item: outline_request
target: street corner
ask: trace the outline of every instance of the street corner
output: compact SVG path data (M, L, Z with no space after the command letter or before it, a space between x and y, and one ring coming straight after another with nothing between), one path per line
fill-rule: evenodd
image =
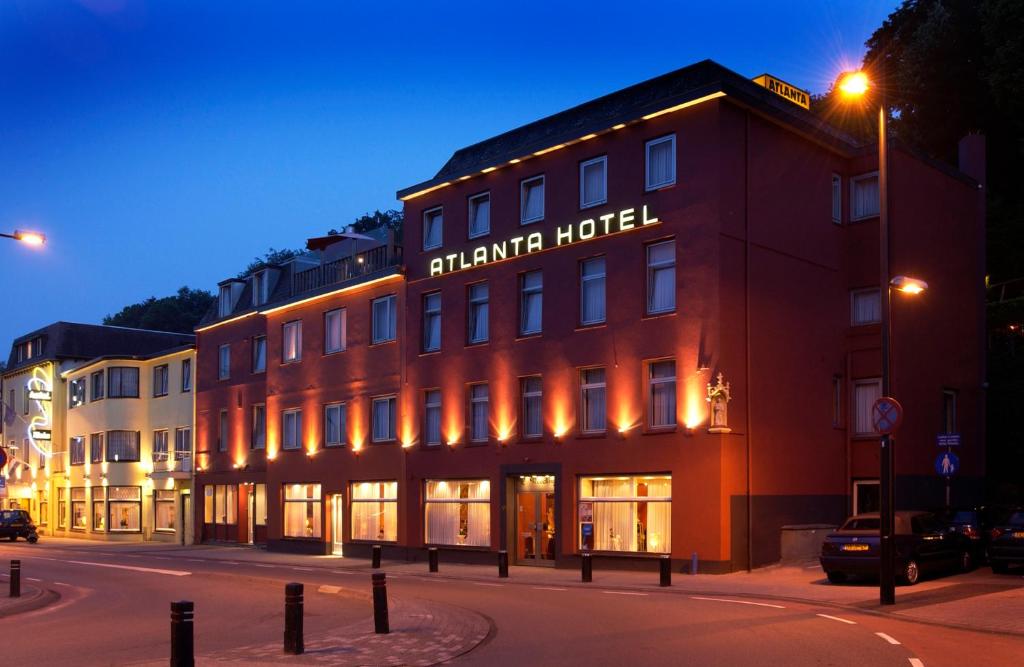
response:
M16 597L4 596L0 598L0 619L40 609L58 601L62 598L58 592L47 588L30 585L22 584L20 596Z

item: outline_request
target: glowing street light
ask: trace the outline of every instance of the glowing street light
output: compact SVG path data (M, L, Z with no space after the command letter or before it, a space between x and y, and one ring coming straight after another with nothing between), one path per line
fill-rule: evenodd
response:
M912 295L917 295L922 293L928 289L928 284L924 280L900 275L892 278L890 282L890 286L898 291Z
M841 76L837 87L846 97L858 97L864 95L870 87L869 77L863 71L847 72Z
M9 238L33 246L42 246L46 241L46 237L41 233L24 230L17 230L12 234L0 233L0 237Z

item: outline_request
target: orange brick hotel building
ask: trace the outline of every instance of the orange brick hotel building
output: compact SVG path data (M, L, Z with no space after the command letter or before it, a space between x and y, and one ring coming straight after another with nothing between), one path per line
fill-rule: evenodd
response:
M197 328L197 520L202 540L265 543L272 549L360 556L382 543L388 556L418 558L429 545L443 550L442 558L491 561L501 548L517 563L571 565L582 550L626 566L664 553L684 562L696 551L702 571L727 571L778 561L782 526L838 522L850 512L877 509L879 457L869 413L880 386L877 148L857 142L793 102L713 62L705 61L594 100L456 151L435 176L397 192L406 209L403 235L340 233L308 240L309 254L221 284L218 306ZM961 470L952 485L954 503L975 501L983 472L983 146L972 136L962 142L959 169L927 161L897 146L890 157L891 274L923 277L931 288L918 298L893 297L893 391L907 415L896 437L898 507L942 505L946 483L933 472L937 433L960 432Z

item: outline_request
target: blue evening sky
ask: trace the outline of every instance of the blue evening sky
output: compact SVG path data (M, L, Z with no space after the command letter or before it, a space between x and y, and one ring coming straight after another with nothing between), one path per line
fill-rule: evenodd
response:
M345 225L365 211L399 207L394 191L431 177L454 149L628 85L709 57L749 77L767 71L813 92L824 92L843 65L859 63L866 38L898 4L896 0L659 2L389 2L65 0L0 0L0 231L34 227L48 234L49 244L42 252L0 239L0 277L4 290L0 322L0 357L5 357L13 337L57 320L92 322L144 297L169 295L182 285L210 289L270 247L302 247L305 238Z

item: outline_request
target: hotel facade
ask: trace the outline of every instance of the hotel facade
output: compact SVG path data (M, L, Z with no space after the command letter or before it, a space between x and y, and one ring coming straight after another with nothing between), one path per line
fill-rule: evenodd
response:
M881 392L877 149L860 144L785 97L706 60L456 151L434 177L398 192L406 210L402 243L371 241L336 235L310 240L311 255L221 285L219 308L198 329L198 478L204 539L267 543L274 549L364 556L375 543L397 557L421 558L426 546L445 550L444 558L489 561L502 548L521 564L571 565L583 551L626 567L663 555L685 562L695 553L704 572L723 572L778 561L783 526L839 523L847 514L877 509L879 457L870 408ZM977 500L983 471L983 148L974 136L962 142L960 169L924 160L897 146L890 155L891 274L925 278L931 288L916 298L893 297L893 391L907 415L896 437L897 503L902 509L942 505L946 482L933 472L937 434L960 433L960 470L951 485L955 504Z

